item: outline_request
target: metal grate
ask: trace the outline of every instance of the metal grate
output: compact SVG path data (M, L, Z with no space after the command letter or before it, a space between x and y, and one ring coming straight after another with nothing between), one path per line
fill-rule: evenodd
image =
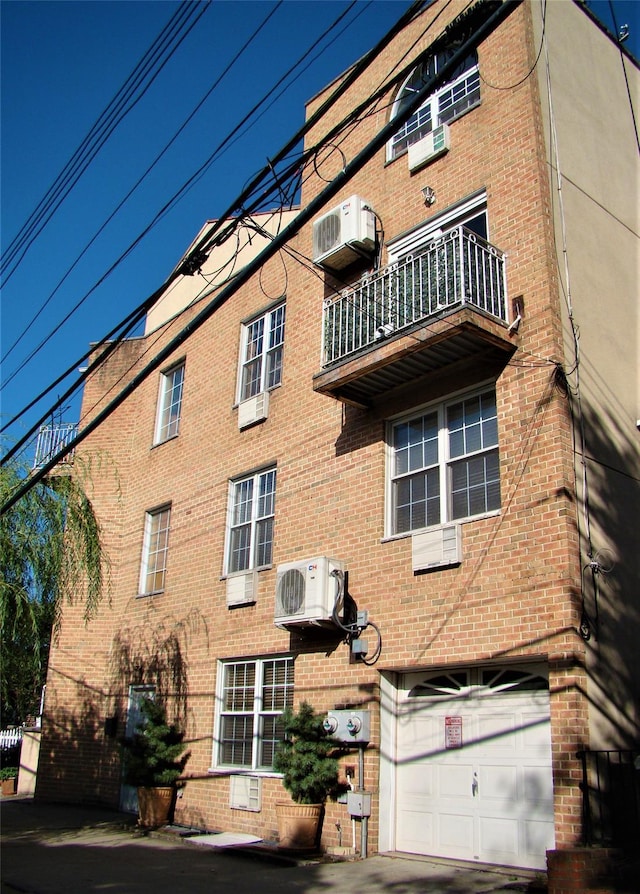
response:
M582 764L582 780L580 785L583 797L583 836L585 845L627 848L636 848L640 837L640 750L612 750L598 751L584 750L576 753Z

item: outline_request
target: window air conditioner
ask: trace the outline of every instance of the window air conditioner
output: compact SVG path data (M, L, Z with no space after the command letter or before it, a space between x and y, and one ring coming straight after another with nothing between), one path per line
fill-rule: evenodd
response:
M331 572L344 570L343 562L325 557L317 557L308 560L283 564L277 567L275 602L275 625L283 627L294 625L316 625L332 621L333 609L338 589L338 580Z
M450 147L450 131L448 125L443 124L433 130L420 140L408 146L408 163L410 171L414 171L424 166L448 151Z
M315 264L334 270L342 269L363 255L371 254L375 248L376 240L374 212L368 209L364 200L357 195L353 195L313 222L313 260Z
M461 525L453 524L414 534L412 538L412 561L413 571L420 571L460 564L462 559Z
M226 583L226 603L228 608L248 604L255 603L257 596L257 572L252 570L241 574L236 574L228 577Z
M269 399L269 392L263 391L250 398L240 402L238 405L238 426L240 430L255 424L266 419L268 415Z
M230 781L230 787L229 806L233 809L245 810L255 812L261 812L261 796L262 778L254 776L233 775L229 777Z

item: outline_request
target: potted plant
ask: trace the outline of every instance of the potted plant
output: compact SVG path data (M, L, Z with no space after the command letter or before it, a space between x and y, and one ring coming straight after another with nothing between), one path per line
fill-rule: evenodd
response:
M142 718L132 739L125 743L125 783L137 787L139 824L148 829L166 824L169 820L174 801L176 783L181 774L190 754L184 753L183 734L176 726L167 722L165 710L161 704L150 699L143 699L140 707Z
M3 795L15 795L17 790L18 768L17 767L4 767L0 769L1 790Z
M284 849L305 850L315 849L319 845L324 805L328 797L335 799L344 789L338 778L338 761L334 753L335 747L323 725L323 716L317 714L307 702L302 702L297 713L289 708L283 714L284 731L285 737L279 746L274 757L273 767L275 771L283 774L283 784L291 796L292 801L277 801L276 806L279 834L279 846Z

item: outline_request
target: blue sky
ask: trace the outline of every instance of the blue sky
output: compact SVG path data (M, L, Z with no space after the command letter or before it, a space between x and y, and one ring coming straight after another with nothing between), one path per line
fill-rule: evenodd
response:
M140 234L166 202L200 166L229 131L350 4L339 0L287 0L279 6L270 0L217 0L210 4L142 98L113 133L40 235L34 239L19 264L11 264L2 292L2 425L13 417L164 281L205 220L221 215L247 182L304 122L304 102L373 45L409 5L409 0L359 0L344 18L344 34L322 44L328 49L307 67L260 121L226 152L53 336L51 332ZM2 0L0 7L1 47L1 247L5 251L79 145L180 4L174 0L64 0ZM101 234L50 299L57 285L109 215L179 128L251 34L272 10L274 15L127 204ZM640 54L640 3L612 0L617 25L630 25L629 50ZM68 386L62 384L4 434L10 442L20 437ZM612 28L609 0L591 0L590 8ZM63 412L64 421L78 421L79 398L68 402ZM12 348L46 301L46 306L19 342Z

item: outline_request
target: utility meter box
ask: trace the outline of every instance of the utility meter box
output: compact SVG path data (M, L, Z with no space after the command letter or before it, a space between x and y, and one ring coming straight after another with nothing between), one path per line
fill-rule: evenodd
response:
M367 744L370 740L370 712L366 710L353 710L348 709L330 711L322 724L333 740L345 744Z
M347 805L349 813L351 817L369 817L371 814L371 793L359 791L349 791L347 794Z

